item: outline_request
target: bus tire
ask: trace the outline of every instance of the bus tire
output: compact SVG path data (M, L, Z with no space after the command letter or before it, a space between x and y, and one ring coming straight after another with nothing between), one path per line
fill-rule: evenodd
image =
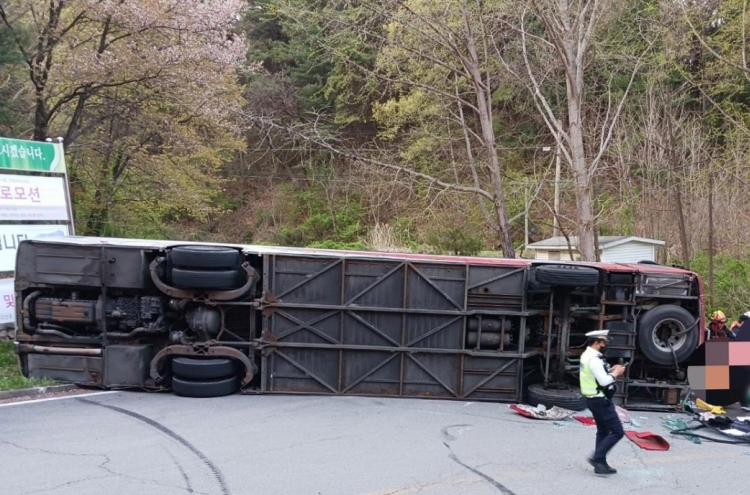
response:
M239 381L237 377L232 377L213 380L190 380L177 376L173 376L172 381L172 390L176 395L186 397L200 398L219 397L234 394L239 390Z
M242 262L242 255L240 251L236 249L217 246L191 245L173 247L169 254L172 265L177 267L186 268L195 268L226 269L237 268Z
M699 323L693 315L684 308L674 305L662 305L649 310L641 317L638 326L638 342L641 352L653 363L663 365L675 365L675 358L678 363L685 361L691 356L698 344L700 330Z
M540 283L544 283L558 287L591 287L596 286L599 282L599 272L597 269L573 265L542 265L535 268L535 280Z
M233 360L224 358L216 359L200 359L185 357L175 357L172 361L172 373L177 376L187 379L202 380L207 380L223 378L237 375L237 369Z
M537 383L528 386L528 403L533 406L541 404L548 408L556 406L562 408L574 411L581 411L587 407L586 398L582 396L579 389L545 389L543 383Z
M189 289L229 290L241 287L245 283L244 272L238 269L230 270L197 270L181 268L172 268L171 273L171 279L174 286L178 288Z

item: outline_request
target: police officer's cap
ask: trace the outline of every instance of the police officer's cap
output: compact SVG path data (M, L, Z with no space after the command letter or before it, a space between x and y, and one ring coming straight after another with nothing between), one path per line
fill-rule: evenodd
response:
M586 337L593 340L607 340L608 338L609 330L595 330L597 331L592 331L585 334Z

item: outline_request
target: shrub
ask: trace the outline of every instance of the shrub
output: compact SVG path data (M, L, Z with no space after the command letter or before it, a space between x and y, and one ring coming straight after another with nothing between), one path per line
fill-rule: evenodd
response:
M730 320L735 319L740 315L750 309L750 257L744 256L739 258L726 253L716 254L714 258L714 280L713 295L708 295L708 254L702 251L692 259L690 268L701 275L706 293L706 308L708 313L719 309L725 312Z

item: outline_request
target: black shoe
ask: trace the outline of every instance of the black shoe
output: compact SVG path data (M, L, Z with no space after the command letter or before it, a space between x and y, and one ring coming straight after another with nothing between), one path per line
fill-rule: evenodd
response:
M596 474L603 474L607 475L612 474L616 474L617 470L609 466L606 461L602 463L595 461L593 457L587 458L587 462L593 467Z
M608 475L617 473L617 470L611 467L605 462L606 463L595 463L594 468L595 473L597 474Z

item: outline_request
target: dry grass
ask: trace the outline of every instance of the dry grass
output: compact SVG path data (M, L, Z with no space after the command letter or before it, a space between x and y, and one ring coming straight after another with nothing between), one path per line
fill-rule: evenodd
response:
M369 250L381 252L405 252L407 253L411 251L406 245L392 226L388 224L383 224L377 223L368 233L365 240L366 245Z

